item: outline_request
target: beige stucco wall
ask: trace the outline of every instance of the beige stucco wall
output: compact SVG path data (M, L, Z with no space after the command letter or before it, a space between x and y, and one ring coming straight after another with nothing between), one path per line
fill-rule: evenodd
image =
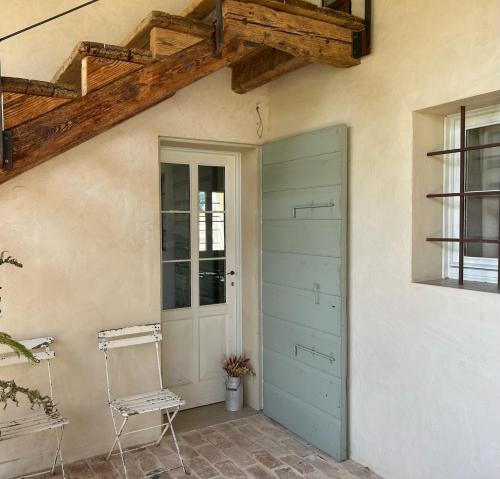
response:
M500 299L497 295L412 284L412 112L430 106L497 90L500 73L499 10L498 0L397 0L374 0L374 53L358 67L341 71L324 66L310 66L243 97L231 93L229 71L221 71L178 93L175 97L87 143L7 183L0 187L0 246L18 255L26 264L24 271L0 270L5 313L1 326L21 337L50 334L57 336L55 372L61 408L74 421L68 429L66 449L68 459L102 452L112 437L106 406L102 362L95 345L95 332L101 328L160 318L159 227L157 209L157 136L167 136L258 143L254 105L259 100L270 114L267 140L341 121L350 125L350 448L352 457L390 479L490 479L500 474L500 380L497 367L500 361ZM62 19L58 28L48 26L0 46L4 73L48 80L78 39L117 43L152 8L180 12L183 2L106 0L78 15L78 20ZM17 0L4 0L1 10L13 13L0 16L1 35L78 2L47 0L27 3ZM121 386L144 380L141 364L148 356L138 351L133 367L120 375ZM361 0L355 0L355 13L362 14ZM252 211L245 216L256 225Z
M21 259L26 266L21 270L0 268L4 313L0 327L21 338L51 335L56 337L54 371L58 401L62 412L72 420L65 434L65 455L67 461L103 453L112 442L112 427L106 403L105 380L102 354L97 350L96 333L99 329L161 320L158 137L163 136L258 144L255 105L259 102L267 122L266 88L241 97L230 90L230 70L223 70L177 93L174 97L88 142L1 186L0 191L0 246ZM0 45L4 74L39 79L49 79L79 39L118 44L153 8L178 13L186 2L106 0L61 21ZM4 0L0 17L0 36L79 2L47 0L31 2ZM153 356L140 347L118 371L116 384L121 391L135 392L155 386ZM242 168L243 182L250 176L245 198L255 199L255 158L250 158L248 167ZM20 383L46 379L29 368L27 373L2 371L2 377L16 376ZM7 477L24 470L20 463L0 467L0 477ZM248 302L259 292L256 284L248 284L248 294L242 293ZM257 305L252 303L254 313L246 313L245 320L258 324ZM25 439L23 450L35 452L35 443ZM255 215L250 215L246 228L255 228ZM248 336L246 346L255 347L255 337ZM3 445L0 464L9 457ZM258 399L258 384L257 389L250 397Z
M500 71L500 3L496 0L374 0L374 29L373 55L364 59L361 66L341 71L322 66L311 66L270 84L270 139L340 121L350 126L350 380L350 448L352 457L390 479L491 479L500 475L500 374L500 297L493 294L448 289L411 283L412 243L412 111L499 89ZM361 1L355 0L355 13L362 13ZM421 196L415 202L430 201ZM441 145L428 144L429 150Z

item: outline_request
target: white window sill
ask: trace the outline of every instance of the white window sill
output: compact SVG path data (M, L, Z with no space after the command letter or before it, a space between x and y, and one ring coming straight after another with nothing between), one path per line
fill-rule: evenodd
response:
M483 292L500 294L500 290L496 284L488 283L484 282L468 281L464 281L463 285L458 285L458 280L454 279L435 279L437 280L418 281L417 284L422 284L460 289L467 290Z

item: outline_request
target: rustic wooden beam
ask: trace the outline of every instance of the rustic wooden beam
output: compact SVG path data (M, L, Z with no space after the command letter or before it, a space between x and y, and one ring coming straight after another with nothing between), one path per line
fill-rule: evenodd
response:
M225 0L223 5L224 27L226 34L271 47L302 58L307 61L327 64L338 67L348 67L359 64L359 59L352 58L352 31L347 28L309 18L271 9L260 5L229 0Z
M3 92L16 93L20 94L41 96L71 99L76 98L79 94L79 89L71 85L61 84L20 78L8 77L2 77L1 79Z
M232 66L232 89L236 92L241 94L245 93L277 78L289 72L294 71L308 64L303 59L269 47L262 47L240 60Z
M114 60L99 57L89 56L82 59L81 69L82 79L81 77L82 91L82 95L86 95L91 92L108 84L133 72L143 68L143 65L124 61Z
M213 27L197 20L192 18L187 18L157 11L153 11L144 19L136 30L123 41L122 45L127 48L134 48L149 49L150 33L153 28L161 28L169 30L192 35L196 37L205 38L209 38L213 31Z
M351 12L351 0L335 0L325 7L331 9L338 11L341 11L350 14Z
M283 1L277 0L242 0L240 1L256 4L270 8L274 10L285 12L337 25L358 31L364 29L364 20L359 17L327 7L319 7L307 1L301 0L287 0Z
M311 3L303 0L241 0L267 7L279 11L281 11L334 24L355 30L362 30L364 27L364 20L359 17L350 14L345 11L340 11L340 9L345 10L347 1L344 1L342 6L338 9L334 7L318 7ZM207 18L215 8L215 0L194 0L180 15L194 19L202 20Z
M203 20L215 9L215 0L193 0L190 5L181 12L181 16L188 18Z
M81 62L85 57L90 56L98 57L111 60L124 61L144 65L151 63L153 59L150 51L132 48L126 48L118 46L92 42L79 42L70 55L53 77L53 82L62 82L74 85L80 88L81 84Z
M121 122L170 97L177 91L218 70L236 61L244 55L245 50L239 41L232 41L225 46L222 58L215 58L212 53L212 41L206 40L170 57L161 60L143 68L56 109L40 117L9 130L12 135L14 169L10 171L0 171L0 184L23 172L96 136Z
M62 105L71 101L71 99L51 96L43 96L18 93L4 93L4 127L9 129L46 113Z
M163 56L169 56L204 40L201 38L190 34L154 27L150 33L151 37L150 46L153 57L157 58Z

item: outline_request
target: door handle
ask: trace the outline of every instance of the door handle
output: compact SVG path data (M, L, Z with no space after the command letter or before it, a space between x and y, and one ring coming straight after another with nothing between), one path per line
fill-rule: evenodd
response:
M314 356L318 356L327 360L332 364L335 362L335 357L332 355L330 355L317 351L314 347L312 348L299 344L295 344L295 356L298 356L298 353L299 349L307 352L313 355L314 358Z
M293 208L293 218L297 218L297 210L306 209L327 208L331 208L335 206L334 202L330 201L329 203L314 204L306 205L298 205L294 207Z

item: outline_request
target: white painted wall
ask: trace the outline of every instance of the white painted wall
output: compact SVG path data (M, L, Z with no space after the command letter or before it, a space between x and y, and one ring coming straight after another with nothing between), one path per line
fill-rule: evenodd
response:
M107 403L102 353L97 350L97 331L104 328L158 321L161 317L158 137L162 136L214 140L252 144L258 143L255 106L258 101L267 115L267 89L240 96L230 90L230 72L227 68L177 93L172 99L160 104L88 142L4 184L0 189L0 247L17 256L25 265L23 270L0 267L4 314L0 328L21 338L51 335L56 336L54 374L60 410L72 420L65 435L65 457L68 462L102 453L111 445L113 434ZM187 2L105 0L60 21L0 45L4 75L49 80L78 40L90 40L118 44L153 8L178 13ZM79 3L75 1L46 0L30 2L30 9L22 0L3 0L0 18L0 36ZM117 387L123 393L157 387L153 356L140 347L127 362L125 356L119 357ZM2 377L16 377L20 383L45 385L45 377L30 368L26 371L1 371ZM29 464L0 465L0 477L9 477L32 467L40 468L44 459ZM255 158L250 158L251 165L242 169L244 182L255 185ZM259 322L254 302L244 314L246 321ZM247 303L255 297L257 287L252 283L248 287ZM24 441L23 452L35 451L34 442ZM6 445L2 444L0 464L9 457ZM256 194L250 185L242 193L252 200ZM248 337L245 346L254 347L256 338ZM6 418L17 410L9 408L0 418ZM9 452L19 452L19 445L12 444ZM256 218L250 217L247 229L254 226Z
M337 70L324 66L311 66L274 82L269 85L270 116L269 139L335 123L346 122L350 127L350 446L352 457L388 479L492 479L500 476L500 346L500 297L494 294L455 290L411 283L412 237L412 112L418 109L498 90L500 65L499 27L500 6L497 0L397 0L374 0L373 54L363 60L362 65L348 70ZM362 14L362 1L355 0L355 13ZM441 145L429 143L428 150ZM414 201L430 201L421 196Z

